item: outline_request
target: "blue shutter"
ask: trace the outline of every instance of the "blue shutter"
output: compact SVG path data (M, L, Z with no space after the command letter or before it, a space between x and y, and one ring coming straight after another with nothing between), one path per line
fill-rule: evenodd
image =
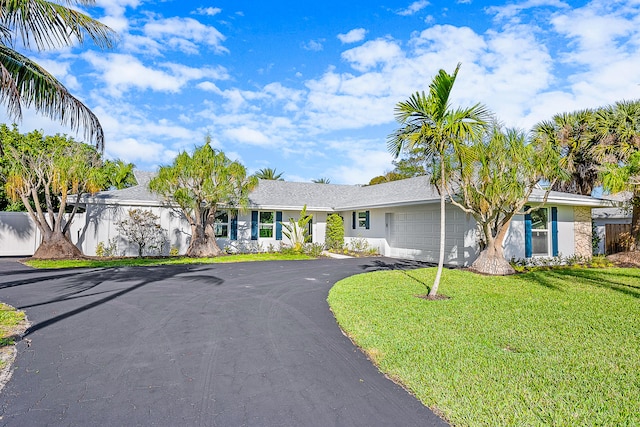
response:
M251 222L251 240L258 240L258 229L259 231L258 224L258 211L252 211L251 216L252 217Z
M230 233L230 239L233 240L237 240L238 238L238 215L237 211L235 212L231 212L231 216L230 225L231 228Z
M530 214L526 214L525 217L525 257L528 258L532 257L532 220ZM525 206L525 210L528 210L530 208L527 206Z
M282 240L282 211L276 211L276 240Z
M356 216L356 212L354 212L356 211L352 212L352 229L356 229L356 220L357 220Z
M367 230L370 229L370 211L366 211L365 214L366 215L365 220L365 227Z
M559 253L558 246L558 225L557 221L558 217L557 207L552 207L551 209L552 225L551 223L552 239L552 256L556 257Z

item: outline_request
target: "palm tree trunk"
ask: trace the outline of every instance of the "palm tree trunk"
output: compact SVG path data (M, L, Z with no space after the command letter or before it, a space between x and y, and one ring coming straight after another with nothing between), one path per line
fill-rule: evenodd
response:
M471 269L481 274L494 275L508 275L515 274L515 271L508 261L504 257L503 245L504 239L506 235L511 221L509 221L502 225L496 236L492 236L488 226L485 227L484 231L487 242L486 246L481 252L478 257L471 266Z
M429 297L435 297L437 294L443 270L445 250L445 233L446 229L445 214L445 194L444 190L445 174L444 163L441 166L441 184L442 188L440 192L440 234L439 257L438 267L435 279L433 285L428 294Z

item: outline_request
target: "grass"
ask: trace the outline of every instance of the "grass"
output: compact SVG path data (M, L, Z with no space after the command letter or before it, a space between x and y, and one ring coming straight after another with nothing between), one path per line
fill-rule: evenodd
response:
M434 268L410 271L384 271L354 276L337 283L330 292L328 301L341 327L384 373L401 383L426 405L434 409L455 425L467 426L484 425L544 425L567 426L590 425L640 425L640 273L638 269L560 269L534 272L508 277L486 277L459 270L445 271L439 292L452 298L446 300L428 301L415 296L425 294L435 275Z
M19 311L12 307L5 304L0 303L0 348L12 345L14 344L13 335L18 331L24 330L25 318L24 312ZM0 370L4 369L6 363L4 357L0 357Z
M49 269L72 268L107 268L112 267L135 266L171 265L188 264L229 263L240 262L271 261L296 260L308 260L313 258L304 254L286 253L256 253L254 254L237 254L211 258L169 257L131 258L101 259L97 258L93 259L61 260L26 260L25 264L35 268Z

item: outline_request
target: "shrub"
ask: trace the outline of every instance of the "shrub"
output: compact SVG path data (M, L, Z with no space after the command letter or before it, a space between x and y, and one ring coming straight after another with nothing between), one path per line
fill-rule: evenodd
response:
M333 250L338 251L342 249L344 245L344 227L343 220L338 214L332 214L327 217L326 232L325 241L325 245L328 250Z
M157 222L159 217L149 210L135 209L129 209L127 218L118 222L117 227L126 240L130 241L138 246L138 256L141 257L145 250L154 254L162 253L164 247L167 241L165 230Z
M117 251L117 243L115 238L113 238L108 240L107 245L101 241L97 244L96 251L96 256L101 257L112 257L116 255Z
M319 257L322 253L324 249L323 245L319 243L309 243L304 246L304 252L305 254L315 258Z

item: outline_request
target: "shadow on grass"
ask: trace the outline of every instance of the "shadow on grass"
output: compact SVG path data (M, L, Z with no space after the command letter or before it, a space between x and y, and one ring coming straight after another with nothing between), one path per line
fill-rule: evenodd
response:
M578 282L598 287L602 287L631 296L636 298L640 298L640 273L636 274L619 271L606 270L595 271L591 269L555 269L530 273L520 277L525 280L529 280L552 289L562 291L562 287L557 284L562 281L569 282ZM631 279L637 284L628 283Z

